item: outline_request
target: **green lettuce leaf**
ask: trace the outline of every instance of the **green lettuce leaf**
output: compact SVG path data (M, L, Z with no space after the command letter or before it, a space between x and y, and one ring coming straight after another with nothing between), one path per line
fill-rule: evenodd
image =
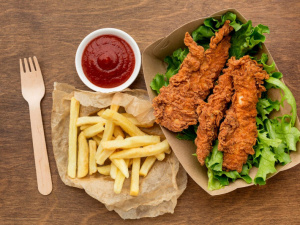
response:
M236 171L231 171L227 172L222 170L223 158L223 152L218 151L218 141L215 141L211 154L206 158L205 162L208 169L208 175L209 179L208 186L209 190L216 190L228 185L229 185L229 183L234 181L237 179L243 179L245 182L250 183L252 182L252 178L249 176L249 172L252 167L250 162L248 162L244 165L241 174Z
M227 12L227 13L221 16L221 20L218 20L214 18L209 18L204 21L204 25L202 25L192 32L192 36L194 40L195 41L200 45L204 47L204 49L208 49L211 37L214 36L216 31L223 26L226 20L230 20L231 21L230 25L234 28L235 31L238 31L242 26L241 22L236 19L236 14L235 14L231 12Z
M275 71L275 65L276 67L274 60L273 63L271 65L267 65L268 57L268 55L264 53L263 53L261 57L261 59L257 60L257 62L263 65L264 70L268 71L267 72L267 73L271 73L271 72Z
M254 179L254 183L257 184L264 185L266 182L266 178L268 174L271 174L276 172L275 165L276 160L275 155L271 150L271 148L265 144L261 144L262 148L261 152L261 156L257 173Z
M258 133L258 140L262 143L268 146L274 147L278 147L282 141L281 139L274 139L276 138L272 139L268 138L267 135L269 133L259 130Z
M286 115L281 118L281 122L279 123L278 124L276 132L283 135L284 138L287 145L288 149L292 151L296 151L296 145L299 140L300 135L300 131L295 127L292 125L292 121L291 116L287 115Z
M167 86L168 85L168 81L165 79L165 75L161 74L156 74L156 76L155 76L150 84L150 86L152 89L152 90L156 91L157 94L161 93L160 92L160 88L164 86Z
M208 167L215 171L222 171L223 154L222 152L218 151L218 142L217 140L213 147L210 157L210 158L207 162L207 167Z
M256 108L257 108L258 113L261 117L263 121L267 119L268 119L268 115L274 110L278 111L280 108L280 102L276 100L277 101L272 101L272 100L266 97L267 98L260 98L258 103L257 104Z
M215 178L212 170L208 168L208 189L212 191L212 190L216 190L220 189L225 186L227 185L229 184L227 184L223 182L222 181L222 185L221 182L217 179Z
M290 105L292 107L291 126L294 126L297 116L297 111L296 102L294 97L292 93L286 85L278 79L273 77L270 77L266 82L273 85L278 87L283 90L284 94L285 94L285 98L286 100Z
M273 148L274 154L275 152L275 158L283 165L284 165L288 164L291 160L289 155L288 152L287 146L285 140L282 135L281 129L281 125L277 119L267 119L265 123L267 132L268 130L268 134L271 139L280 139L283 141L278 146Z
M151 83L150 82L150 86L158 95L160 92L160 88L169 84L169 79L178 72L179 69L182 62L188 53L189 52L188 48L184 48L186 49L178 49L173 52L172 56L168 56L163 60L168 64L166 73L164 74L156 74Z
M269 28L266 26L259 24L258 26L254 27L252 25L252 21L250 20L245 24L243 24L239 30L233 33L231 40L231 48L229 49L229 53L230 57L235 56L236 58L240 58L245 55L249 52L251 51L251 55L252 54L256 53L254 47L258 46L259 48L263 42L264 44L266 37L262 34L267 33L269 33Z
M199 43L204 42L209 42L210 38L213 36L214 36L215 33L211 28L204 25L203 25L199 27L194 31L192 33L193 40Z
M194 141L196 139L197 135L197 131L198 125L192 125L194 126L190 126L186 129L176 135L176 138L180 140L189 140Z

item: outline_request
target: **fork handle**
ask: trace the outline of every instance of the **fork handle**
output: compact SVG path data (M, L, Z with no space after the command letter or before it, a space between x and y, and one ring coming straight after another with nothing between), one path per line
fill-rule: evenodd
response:
M46 195L50 194L52 190L52 182L51 177L48 157L43 126L41 113L40 102L32 104L29 104L30 116L31 124L31 128L33 144L34 155L36 171L37 179L38 189L41 194Z

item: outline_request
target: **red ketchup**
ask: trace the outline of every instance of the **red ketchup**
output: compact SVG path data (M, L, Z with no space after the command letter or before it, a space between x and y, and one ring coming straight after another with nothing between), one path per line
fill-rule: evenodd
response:
M124 83L128 80L132 73L134 69L135 65L135 57L132 49L126 41L120 38L113 35L102 35L92 40L86 47L83 53L82 60L82 65L83 71L86 76L90 82L99 87L106 88L111 88L116 87Z

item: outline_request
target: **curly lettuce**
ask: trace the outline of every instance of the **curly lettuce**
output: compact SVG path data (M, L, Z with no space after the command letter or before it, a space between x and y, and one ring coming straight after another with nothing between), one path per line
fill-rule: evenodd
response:
M208 169L208 189L211 190L216 190L228 185L229 185L230 182L234 182L237 179L242 179L246 182L248 183L252 183L252 179L249 175L249 172L252 167L251 163L248 162L243 166L241 174L236 171L231 171L227 172L222 170L223 157L223 153L219 151L218 150L218 141L215 141L212 151L205 161L206 166Z
M291 161L289 153L291 151L296 151L296 144L299 140L300 132L296 127L294 127L297 116L297 111L295 98L287 86L283 82L279 80L283 75L279 72L273 72L275 69L275 65L274 61L271 65L267 65L268 57L266 54L262 54L261 59L257 61L263 65L265 70L270 74L270 78L266 82L267 89L274 88L279 88L284 92L284 96L281 101L273 101L264 94L257 104L257 112L258 110L257 120L258 134L257 143L255 147L255 154L253 158L253 162L258 169L258 171L254 179L254 184L264 185L266 182L267 176L276 172L276 164L286 165ZM284 115L283 117L269 118L269 114L274 110L278 111L284 100L292 107L291 115Z
M265 41L266 37L262 34L267 33L269 33L269 29L268 27L261 24L255 27L252 26L252 22L250 19L247 23L243 24L239 30L233 33L231 40L231 47L229 50L229 57L234 56L238 59L248 54L248 55L252 55L257 53L257 51Z
M169 79L178 72L179 69L181 64L188 53L189 52L188 48L184 48L186 49L177 49L177 50L173 52L172 56L167 56L164 60L164 62L168 64L167 70L165 74L156 74L156 75L153 79L150 85L150 86L157 94L161 93L159 91L161 87L166 86L169 84Z

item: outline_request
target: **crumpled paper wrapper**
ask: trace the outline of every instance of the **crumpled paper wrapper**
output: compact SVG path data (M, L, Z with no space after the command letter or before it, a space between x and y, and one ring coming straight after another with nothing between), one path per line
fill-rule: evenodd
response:
M69 115L70 105L70 100L73 96L81 103L80 116L85 116L98 111L99 109L108 107L113 103L124 107L125 111L135 116L141 122L147 123L154 120L151 103L148 98L146 91L142 90L133 90L127 89L122 92L105 94L100 93L76 90L75 87L66 84L54 83L52 118L51 116L52 138L53 150L59 174L62 180L66 185L78 188L84 189L86 193L104 204L109 211L114 210L124 219L136 219L144 217L153 217L167 213L174 213L174 209L177 203L178 197L182 194L186 187L187 181L187 176L185 171L180 164L173 152L161 162L157 160L147 177L140 177L140 191L139 196L135 197L129 195L130 185L130 178L125 180L121 194L115 194L113 190L114 180L107 176L97 174L80 179L72 179L67 176L68 146ZM161 130L155 126L152 128L143 129L143 131L149 134L163 136Z

